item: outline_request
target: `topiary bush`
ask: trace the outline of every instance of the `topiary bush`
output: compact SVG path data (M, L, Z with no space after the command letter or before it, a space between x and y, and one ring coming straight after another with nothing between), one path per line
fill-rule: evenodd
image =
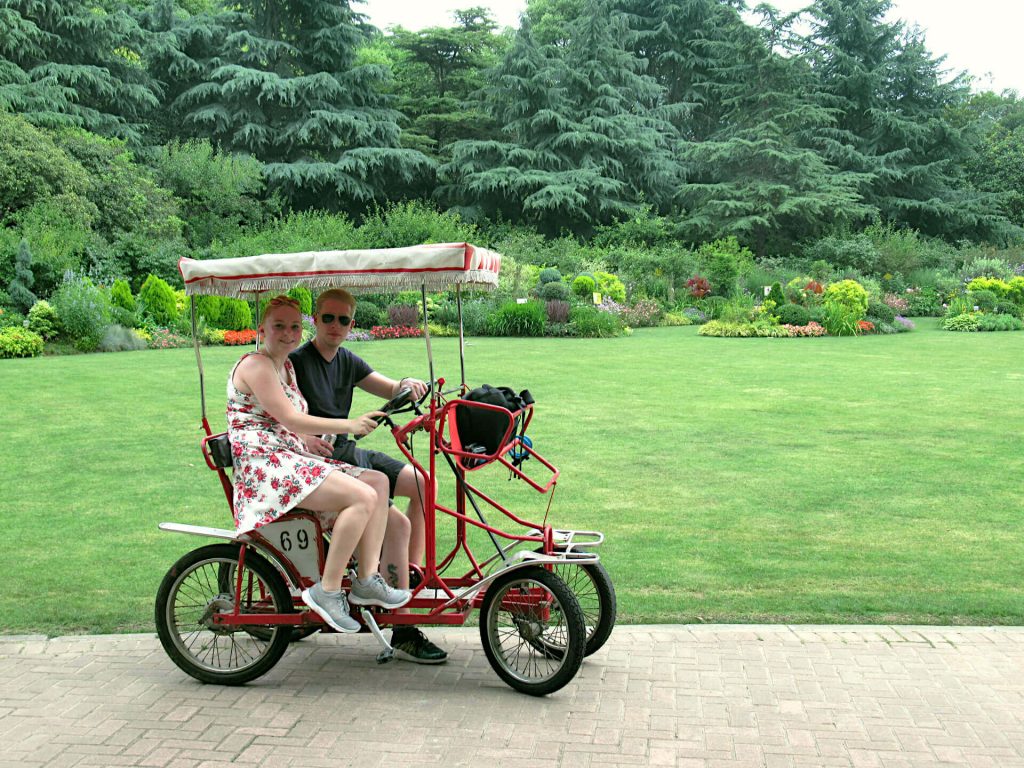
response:
M540 287L538 294L539 298L545 301L568 301L572 295L570 288L565 283L560 281L556 282L551 282L543 283Z
M28 329L42 337L47 342L59 335L61 329L59 316L50 303L44 300L36 302L28 312Z
M546 305L533 301L521 304L514 302L508 302L502 305L497 312L490 316L487 325L487 330L490 335L500 336L534 337L543 335L546 321Z
M364 328L388 324L388 314L382 308L372 301L358 301L355 314L357 327Z
M0 330L0 358L14 358L33 357L41 354L45 346L43 339L39 334L22 327L5 327Z
M596 290L596 282L591 276L581 274L574 279L572 283L572 291L575 296L582 300L586 301L591 299L593 294Z
M780 306L775 309L772 314L776 317L781 325L806 326L811 320L810 311L804 306L797 304L788 303Z
M167 282L153 274L149 274L139 291L139 301L142 313L158 325L163 326L171 325L178 317L177 303L174 291Z
M546 267L540 271L539 278L540 285L545 285L549 283L557 282L561 282L562 278L561 272L557 268L551 267Z

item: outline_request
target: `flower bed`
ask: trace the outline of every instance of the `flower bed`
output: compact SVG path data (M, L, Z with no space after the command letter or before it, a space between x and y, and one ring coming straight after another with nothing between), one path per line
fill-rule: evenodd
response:
M238 331L225 331L223 344L228 345L246 345L255 343L257 335L257 331L250 329Z

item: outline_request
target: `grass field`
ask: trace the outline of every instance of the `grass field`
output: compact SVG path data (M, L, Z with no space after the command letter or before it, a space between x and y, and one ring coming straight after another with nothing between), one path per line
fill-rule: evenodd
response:
M685 622L861 622L1020 624L1024 619L1024 333L952 334L925 320L915 333L881 337L776 340L701 338L693 327L652 329L614 340L472 339L466 347L469 380L529 388L538 402L531 436L538 450L563 469L550 517L558 525L601 529L608 537L601 553L617 587L622 621ZM177 557L205 541L157 531L163 520L230 527L230 517L218 484L199 456L198 378L191 349L0 361L3 487L0 496L0 633L151 631L154 594L161 577ZM378 368L389 375L427 375L422 341L404 340L353 345ZM240 349L204 349L210 419L222 424L225 379ZM537 518L543 517L545 499L494 472L487 487ZM458 379L457 343L435 339L436 375ZM386 450L390 437L382 430L367 443ZM445 541L452 527L446 519L438 526Z

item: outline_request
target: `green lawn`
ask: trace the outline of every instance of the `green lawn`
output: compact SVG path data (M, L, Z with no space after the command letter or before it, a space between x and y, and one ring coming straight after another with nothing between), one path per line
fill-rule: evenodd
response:
M466 347L470 381L530 388L537 400L534 445L564 471L549 518L559 525L601 529L608 537L601 553L619 592L621 621L995 623L1024 622L1024 333L952 334L925 320L915 333L882 337L809 339L714 339L698 337L694 328L649 329L615 340L471 340ZM150 631L154 594L165 571L178 556L205 541L157 531L162 520L230 527L230 517L214 474L205 468L199 453L198 379L191 349L0 361L3 487L0 515L0 633ZM353 345L385 374L427 376L422 341L404 340ZM225 378L240 349L205 349L208 406L215 423L222 423ZM545 499L493 472L486 485L521 511L543 518ZM459 378L456 341L435 339L436 375ZM367 442L384 449L390 437L382 431Z

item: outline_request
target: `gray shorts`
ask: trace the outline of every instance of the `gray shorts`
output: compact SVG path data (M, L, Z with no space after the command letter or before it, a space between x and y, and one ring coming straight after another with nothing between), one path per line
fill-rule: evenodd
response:
M355 466L379 471L386 475L389 481L391 499L393 499L399 475L404 468L406 464L384 453L373 450L365 450L357 447L354 441L338 437L332 458L346 462Z

